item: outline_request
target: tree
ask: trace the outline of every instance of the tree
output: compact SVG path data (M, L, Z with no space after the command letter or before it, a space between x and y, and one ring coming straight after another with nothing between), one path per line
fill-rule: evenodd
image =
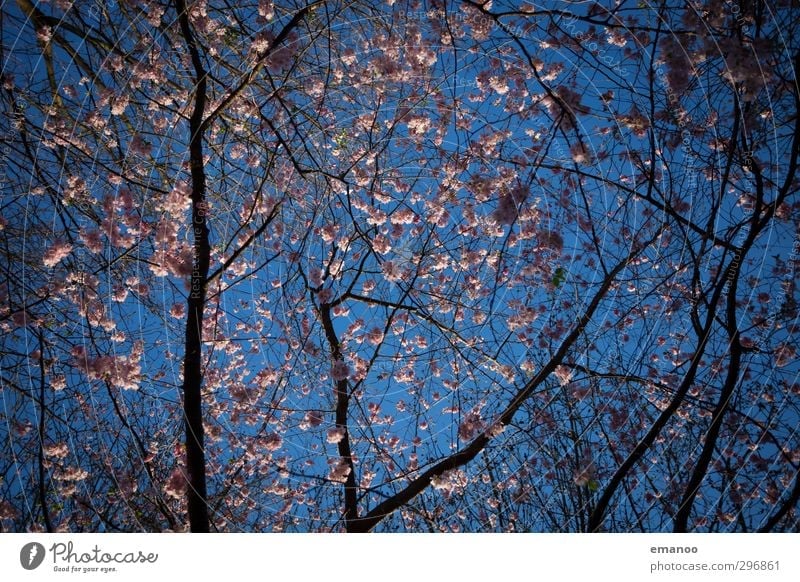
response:
M798 156L800 152L797 23L789 2L667 2L660 5L490 2L228 2L190 1L17 3L3 6L3 181L2 388L4 407L0 524L10 531L784 531L798 528L797 349Z

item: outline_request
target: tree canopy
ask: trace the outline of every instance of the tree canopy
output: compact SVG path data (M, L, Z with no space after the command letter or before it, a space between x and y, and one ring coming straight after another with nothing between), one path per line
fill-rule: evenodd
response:
M2 203L0 207L0 438L0 523L4 531L615 531L798 531L800 487L798 316L800 101L800 15L790 0L543 2L452 0L405 1L17 0L2 6Z

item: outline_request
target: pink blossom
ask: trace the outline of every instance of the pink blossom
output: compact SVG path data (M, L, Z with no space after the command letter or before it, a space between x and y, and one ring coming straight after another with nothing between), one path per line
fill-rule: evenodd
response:
M483 430L485 426L478 410L472 410L464 416L458 430L458 436L463 441L471 440L477 433Z
M327 243L333 242L337 236L338 228L336 224L327 224L320 229L320 235L323 241Z
M117 479L117 483L119 487L120 492L125 496L129 496L137 492L138 488L138 485L135 478L130 475L123 475Z
M160 210L169 214L174 217L181 217L191 206L191 189L189 185L186 181L178 181L159 206Z
M418 219L414 211L409 208L401 208L392 214L390 218L390 222L395 225L400 224L412 224Z
M140 135L134 136L129 145L129 151L136 155L142 156L146 156L150 154L152 146L143 139Z
M62 481L75 482L84 480L88 475L87 471L78 467L68 467L64 469L60 469L54 472L53 477L54 479Z
M7 519L15 519L18 515L16 511L9 501L3 499L0 503L0 520Z
M187 480L182 468L175 468L170 475L164 487L164 491L166 495L174 499L182 499L186 493L187 485Z
M247 154L247 150L245 145L241 143L236 143L231 147L230 154L231 159L239 159L243 157Z
M324 418L322 413L318 411L308 411L304 416L303 420L299 427L305 430L311 427L316 427L322 424Z
M379 328L375 327L370 330L366 335L367 339L371 344L375 345L379 345L384 339L384 335L383 331Z
M317 294L317 298L320 304L329 304L333 297L333 293L330 288L326 288L320 290Z
M553 373L559 381L562 386L564 386L570 383L573 373L571 369L564 365L560 365L555 368Z
M96 230L87 230L83 228L79 231L79 237L89 251L94 254L98 254L102 252L104 245L100 232Z
M563 249L563 238L559 233L553 230L546 231L539 231L537 234L539 241L539 247L542 249L547 249L560 254Z
M596 468L593 461L590 460L579 467L573 472L573 482L579 486L586 486L592 481L596 473Z
M24 327L28 324L29 318L28 314L25 310L21 310L16 312L12 315L12 320L15 326L20 327Z
M549 96L545 97L543 101L553 119L560 119L564 129L571 129L575 126L577 114L585 114L589 111L587 107L581 104L581 95L570 88L562 85L557 88L555 92L559 99Z
M355 50L351 47L347 47L342 53L340 58L343 64L347 66L351 66L357 62L357 56Z
M322 284L324 276L322 269L317 268L313 268L309 270L308 277L310 285L314 287L318 287Z
M328 429L326 441L331 444L336 444L343 440L345 435L345 429L341 427L335 427Z
M251 50L255 53L259 55L263 53L269 48L272 35L265 31L262 31L257 34L251 45Z
M741 336L740 338L740 342L741 346L747 349L752 348L755 346L755 342L752 338L745 336Z
M775 350L775 365L779 367L783 367L793 362L796 356L796 352L795 348L787 344L783 344Z
M367 209L369 215L366 221L369 225L378 226L383 225L387 220L387 216L385 212L378 208L371 207Z
M591 392L591 386L588 384L584 384L582 385L578 385L573 387L572 391L572 395L575 399L580 401L587 397Z
M292 31L280 45L271 52L266 64L273 70L284 70L292 64L294 56L299 47L299 38L296 32ZM274 39L272 34L268 32L267 37L268 45L272 44Z
M420 137L424 135L432 126L432 121L428 116L416 115L407 118L406 123L407 121L408 130L410 135Z
M272 0L259 0L258 5L258 13L260 17L267 21L271 21L274 16L274 6Z
M394 261L390 260L389 261L385 261L381 267L383 275L388 281L393 282L397 282L403 280L403 271Z
M278 382L281 376L280 371L270 367L267 367L259 372L254 379L254 381L259 387L265 388Z
M331 459L327 462L330 464L330 471L328 477L330 481L344 483L349 475L351 471L345 458L339 458L337 459Z
M57 241L44 253L43 260L43 264L47 267L53 267L70 254L72 250L72 245L62 241Z
M147 3L147 15L146 19L149 24L154 27L158 27L161 23L162 17L165 11L164 7L160 6L157 2Z
M509 89L506 78L502 76L492 76L489 83L491 88L499 95L504 95L509 92Z
M378 233L373 240L373 248L377 253L382 254L386 254L391 251L392 247L390 240L386 237Z
M493 213L492 217L495 223L500 225L507 224L512 224L516 221L519 214L519 208L525 201L529 194L528 188L518 185L500 197L497 207Z
M185 316L186 312L186 307L185 303L178 302L172 305L170 309L170 315L174 318L180 319Z
M350 368L344 361L340 360L336 360L333 364L331 368L331 376L333 380L337 382L345 380L349 377L350 373Z
M175 222L165 219L157 223L155 230L155 242L171 246L177 242L178 225Z
M607 32L606 40L610 44L619 47L623 47L627 44L627 40L623 32L616 29L612 29Z
M692 69L691 65L686 55L686 49L675 35L666 35L661 41L661 52L662 58L667 66L667 81L672 91L677 95L682 95L685 91L689 82L689 74Z
M505 432L505 426L502 422L496 421L489 426L485 431L486 435L492 438L496 437Z
M126 95L120 95L115 98L111 107L111 114L115 116L119 116L123 114L129 103L129 97Z
M61 443L57 443L43 446L43 451L45 455L49 457L60 458L65 458L69 453L69 448L66 443L62 442Z
M117 388L128 390L138 390L141 372L140 363L141 351L134 349L129 356L100 356L96 358L87 358L82 351L78 352L73 348L73 353L75 358L74 365L83 371L90 379L108 381Z
M271 433L264 437L262 442L264 447L269 451L275 451L281 448L283 443L282 438L279 434L275 433Z
M478 202L483 202L489 199L495 189L495 185L493 179L483 176L474 175L469 180L466 185L469 192L473 194ZM468 221L468 216L472 211L472 207L467 207L464 209L465 217Z
M499 201L497 207L492 214L492 217L495 222L500 225L508 225L512 224L516 221L518 214L518 209L512 197L508 196L502 196Z
M119 285L114 285L112 292L112 300L116 302L121 303L125 301L128 295L128 290L125 286Z
M643 137L645 136L650 125L648 118L641 114L635 104L634 104L628 114L619 117L620 122L633 131L634 135L638 137Z
M52 38L53 32L52 28L47 25L43 25L37 29L36 34L38 40L44 44L49 43Z
M467 486L469 481L466 475L463 471L456 469L452 470L446 471L439 475L434 475L431 479L431 486L435 489L441 490L446 493L450 493L461 490Z
M570 148L570 152L573 160L576 164L590 164L592 161L592 156L590 151L586 148L582 142L578 142Z

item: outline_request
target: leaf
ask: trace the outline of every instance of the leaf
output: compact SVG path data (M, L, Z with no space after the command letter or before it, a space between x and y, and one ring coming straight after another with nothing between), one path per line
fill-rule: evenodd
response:
M552 283L557 289L566 279L566 271L562 267L558 267L556 270L552 279Z
M239 40L241 35L237 29L233 27L228 27L224 34L223 41L225 45L232 48Z

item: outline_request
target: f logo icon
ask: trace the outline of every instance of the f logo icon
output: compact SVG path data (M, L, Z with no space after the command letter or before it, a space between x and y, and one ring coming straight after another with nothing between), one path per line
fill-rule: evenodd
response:
M23 568L27 570L33 570L40 566L45 557L45 549L42 544L35 542L31 542L24 545L20 552L20 562Z

